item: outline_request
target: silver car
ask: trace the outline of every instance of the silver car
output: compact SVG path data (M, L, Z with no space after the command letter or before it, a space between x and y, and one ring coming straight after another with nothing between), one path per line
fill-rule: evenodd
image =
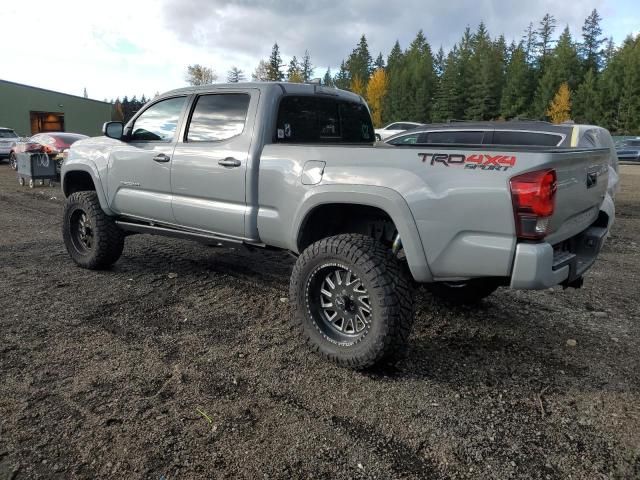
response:
M0 160L4 159L9 158L12 146L18 141L19 137L17 133L13 129L2 127L0 127Z

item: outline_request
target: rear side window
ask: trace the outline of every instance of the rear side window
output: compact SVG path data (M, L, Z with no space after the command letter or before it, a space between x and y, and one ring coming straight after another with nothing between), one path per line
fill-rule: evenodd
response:
M532 132L504 131L496 130L493 134L492 144L505 145L521 145L544 146L557 146L562 140L562 136L553 134Z
M187 141L203 141L212 142L225 140L241 134L244 129L251 95L245 94L213 94L200 96L197 100L188 128Z
M282 98L279 109L276 129L275 141L279 143L325 143L334 144L347 143L351 144L366 143L374 143L373 127L368 110L365 105L333 98L328 98L316 96L287 96Z
M452 131L442 130L444 131L429 132L420 136L418 143L435 144L481 144L483 139L484 133L483 131L469 131L465 130L459 131Z

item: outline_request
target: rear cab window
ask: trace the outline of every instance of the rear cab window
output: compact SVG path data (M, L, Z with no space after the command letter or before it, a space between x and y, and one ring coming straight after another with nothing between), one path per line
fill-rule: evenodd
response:
M338 98L307 95L289 95L282 97L279 108L274 139L275 143L308 144L374 144L374 131L369 112L364 104L354 102Z
M562 135L538 132L512 131L494 130L493 135L492 144L503 145L521 145L544 146L557 146L564 140Z
M442 130L422 133L418 139L418 144L482 144L485 133L484 131L462 130Z

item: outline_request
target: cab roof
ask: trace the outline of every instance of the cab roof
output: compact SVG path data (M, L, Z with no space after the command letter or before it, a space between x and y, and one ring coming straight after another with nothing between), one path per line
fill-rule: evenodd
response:
M279 95L284 94L315 95L313 94L335 96L343 99L360 103L364 103L364 99L355 93L331 87L327 87L319 84L303 83L275 82L240 82L236 83L222 83L185 87L168 91L159 96L164 97L182 94L186 94L215 92L228 89L257 89L263 92L275 93Z

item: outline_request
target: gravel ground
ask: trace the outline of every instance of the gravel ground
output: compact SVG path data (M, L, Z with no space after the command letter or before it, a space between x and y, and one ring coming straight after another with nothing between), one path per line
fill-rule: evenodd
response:
M122 259L108 272L93 272L76 268L66 254L60 235L61 194L57 188L20 188L5 162L0 167L0 479L59 478L191 479L196 478L571 478L575 479L640 478L640 166L623 167L617 219L613 234L581 290L523 292L501 289L476 308L453 308L437 302L425 291L417 292L417 318L407 357L393 370L360 373L332 366L307 352L288 323L287 288L293 260L284 253L209 248L184 241L145 236L129 237Z

